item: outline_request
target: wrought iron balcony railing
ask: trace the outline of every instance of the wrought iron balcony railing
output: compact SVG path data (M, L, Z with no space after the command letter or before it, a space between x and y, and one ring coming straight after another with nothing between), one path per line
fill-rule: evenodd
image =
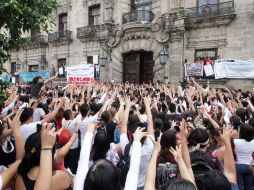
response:
M130 22L134 22L138 21L141 22L143 21L150 22L154 19L154 15L151 11L143 10L135 10L137 11L132 11L127 13L123 15L122 20L123 24L129 23Z
M64 31L58 31L54 33L50 33L48 36L48 41L50 42L65 41L63 40L67 41L72 39L71 38L72 31L66 30Z
M100 30L100 25L92 25L88 26L77 28L77 38L81 39L83 38L95 36L96 31Z
M32 44L46 44L47 42L47 36L43 35L34 35L36 36L32 36L27 38L29 43Z
M215 17L220 16L234 14L234 1L228 1L230 2L226 2L215 4L209 4L198 7L190 8L187 9L188 14L187 15L187 20L195 19L199 19Z

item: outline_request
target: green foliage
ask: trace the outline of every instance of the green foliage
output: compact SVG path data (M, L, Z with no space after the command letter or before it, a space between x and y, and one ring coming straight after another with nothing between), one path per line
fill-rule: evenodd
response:
M54 11L57 7L57 3L56 0L1 0L0 7L0 71L4 62L5 63L9 58L10 60L10 55L11 51L19 49L25 42L26 44L26 39L21 37L22 33L33 31L44 31L48 32L50 25L54 24L53 15Z
M8 97L8 95L6 91L5 92L6 89L9 85L9 83L3 82L1 79L0 81L0 103L4 102Z

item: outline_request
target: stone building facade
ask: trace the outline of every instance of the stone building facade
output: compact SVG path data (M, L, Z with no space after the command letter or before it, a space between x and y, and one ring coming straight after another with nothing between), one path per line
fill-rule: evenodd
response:
M20 71L46 70L50 71L55 70L62 65L76 65L84 62L97 63L98 57L106 56L108 64L100 69L101 73L100 80L113 80L118 82L131 81L139 83L158 80L176 82L183 79L185 62L193 62L199 59L205 59L232 58L246 60L254 58L254 0L248 0L135 0L59 0L59 7L55 13L56 24L52 29L52 33L46 34L33 33L30 37L30 44L18 51L12 53L11 62L5 65L11 72ZM165 65L160 64L160 52L167 52L169 56Z

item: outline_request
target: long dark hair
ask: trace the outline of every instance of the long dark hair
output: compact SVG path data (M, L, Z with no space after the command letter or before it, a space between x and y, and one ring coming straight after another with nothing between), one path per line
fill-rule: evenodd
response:
M22 175L26 175L30 170L32 168L40 165L40 161L41 143L41 134L39 133L35 133L31 135L30 135L26 141L25 146L25 155L22 160L18 168L18 174ZM53 157L55 151L53 148L52 157ZM53 158L52 159L53 161Z
M161 145L161 150L159 156L165 160L167 160L168 156L172 153L169 152L169 148L171 148L171 147L175 149L177 144L177 140L175 131L171 130L168 130L166 131L162 134L160 143Z
M91 154L91 158L89 158L93 161L96 161L100 159L106 159L106 155L108 151L110 148L110 141L108 135L106 131L101 131L97 132L94 139L94 143L92 147Z
M121 184L120 181L119 174L117 171L116 167L110 162L106 160L98 160L91 166L88 172L84 183L84 187L83 190L101 190L99 189L108 190L122 190Z

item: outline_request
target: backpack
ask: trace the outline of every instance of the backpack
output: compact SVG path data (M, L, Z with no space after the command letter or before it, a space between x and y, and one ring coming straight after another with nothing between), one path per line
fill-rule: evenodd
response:
M129 171L130 163L130 156L129 154L132 143L128 143L130 144L127 144L124 151L124 155L121 157L116 166L117 170L120 180L122 187L124 187L128 171Z
M157 175L156 173L157 187L159 189L163 189L167 187L172 181L173 180L177 178L178 171L178 167L177 164L173 164L169 162L164 162L166 163L159 163L157 167Z
M202 178L207 172L215 170L221 170L221 164L217 158L214 158L209 154L205 152L199 151L196 150L196 151L190 153L191 165L194 175L196 181L202 181Z

